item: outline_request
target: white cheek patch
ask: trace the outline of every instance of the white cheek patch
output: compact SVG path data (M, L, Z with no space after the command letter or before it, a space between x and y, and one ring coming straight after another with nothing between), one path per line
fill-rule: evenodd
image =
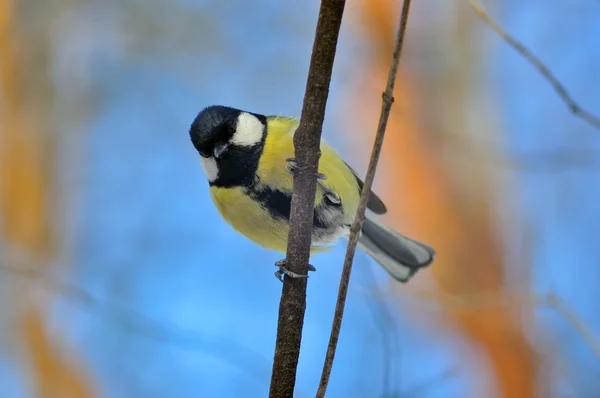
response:
M236 130L231 140L233 144L241 146L252 146L259 143L262 139L264 131L264 125L254 116L243 111L238 117Z
M219 169L216 160L212 157L207 158L201 157L201 162L208 180L208 181L212 183L213 182L217 179L219 173Z

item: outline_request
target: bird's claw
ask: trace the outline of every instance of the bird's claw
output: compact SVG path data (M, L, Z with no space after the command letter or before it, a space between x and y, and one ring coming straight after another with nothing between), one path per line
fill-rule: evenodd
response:
M308 275L302 275L289 270L285 266L287 262L285 259L283 259L276 262L275 266L279 268L275 273L275 276L283 283L283 275L287 275L288 277L295 278L308 278ZM310 264L308 264L308 271L316 271L316 268Z
M285 169L288 173L293 174L294 174L294 172L298 167L298 165L295 159L296 158L287 158L284 160L288 163L285 167Z
M317 178L317 182L324 192L328 200L332 203L336 205L341 205L341 198L334 192L329 189L329 188L322 182L328 178L325 174L316 172L318 173L313 173ZM298 164L294 158L286 158L285 161L289 164L284 167L290 174L294 174L294 171L298 168Z

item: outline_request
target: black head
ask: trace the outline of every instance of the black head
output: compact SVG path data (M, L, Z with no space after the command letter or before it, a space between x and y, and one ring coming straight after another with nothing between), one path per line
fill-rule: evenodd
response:
M240 110L223 106L210 106L201 111L197 116L193 122L190 129L190 137L195 148L202 156L207 158L213 155L214 148L217 143L228 143L235 132L238 116L243 112Z
M196 150L200 153L209 182L213 185L223 186L244 185L249 184L254 176L262 150L266 133L266 117L229 107L215 105L206 108L199 113L190 127L190 138Z

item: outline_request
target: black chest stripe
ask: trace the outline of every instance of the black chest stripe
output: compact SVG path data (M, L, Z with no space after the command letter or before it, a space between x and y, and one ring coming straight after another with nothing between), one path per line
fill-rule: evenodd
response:
M288 220L290 215L291 207L291 193L288 193L266 187L257 187L253 185L247 188L248 195L258 202L260 202L264 208L268 210L272 217Z
M246 189L248 195L258 202L270 213L272 217L282 219L288 221L291 213L291 192L283 192L269 187L252 185ZM325 201L314 209L313 224L315 228L328 228L332 225L325 224L323 221L318 215L323 206L329 206Z

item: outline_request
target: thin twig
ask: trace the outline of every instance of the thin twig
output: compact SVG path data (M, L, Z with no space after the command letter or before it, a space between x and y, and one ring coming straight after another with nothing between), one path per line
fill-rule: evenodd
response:
M78 305L90 313L98 315L112 324L150 340L186 351L202 352L243 370L254 378L256 382L263 383L269 374L269 361L259 353L238 343L234 340L225 338L182 327L167 320L154 318L142 312L113 301L100 298L90 293L83 288L71 283L62 281L33 267L17 266L0 263L0 277L10 276L23 279L31 283L36 283L39 287Z
M429 379L421 382L413 386L409 389L403 392L398 393L395 397L410 398L417 398L427 396L437 387L443 386L445 382L447 382L458 377L459 373L459 369L455 367L452 367ZM388 398L394 397L393 395Z
M530 293L504 292L485 292L458 296L442 292L427 292L419 290L413 293L422 298L428 298L440 303L445 307L457 310L472 310L486 308L496 305L501 305L505 306L518 304L527 305L533 308L548 308L553 309L559 313L577 332L589 346L596 357L600 359L600 340L588 325L577 317L557 295L552 292L545 295L534 295Z
M567 322L575 329L582 338L590 347L597 358L600 359L600 341L596 335L589 326L579 319L557 295L552 293L548 295L542 303L546 306L555 310L564 317Z
M397 36L390 67L385 91L382 96L382 107L377 132L363 188L361 194L360 201L351 229L342 272L332 327L320 382L316 397L324 397L326 392L332 368L341 327L353 260L365 214L367 202L369 197L382 147L389 116L394 99L393 95L397 72L406 30L410 6L410 0L404 0Z
M345 4L345 0L322 0L316 30L302 111L299 126L294 135L295 158L298 165L294 174L294 185L291 205L290 222L286 259L287 270L303 275L307 275L313 225L314 203L316 188L316 176L320 154L321 131L324 119L336 48ZM276 344L269 397L293 397L300 349L303 323L306 306L306 278L291 278L285 276L279 310Z
M475 0L467 0L469 4L476 14L505 41L519 53L540 72L567 105L570 111L575 115L581 118L596 128L600 128L600 118L583 109L571 96L563 85L540 59L531 51L513 37L494 20L489 15L483 6Z

